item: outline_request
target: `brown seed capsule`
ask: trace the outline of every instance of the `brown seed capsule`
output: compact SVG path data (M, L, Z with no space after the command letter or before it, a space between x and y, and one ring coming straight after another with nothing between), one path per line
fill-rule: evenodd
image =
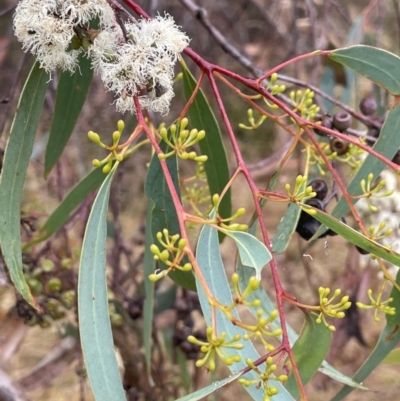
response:
M362 99L359 105L359 108L362 114L369 116L375 113L377 109L377 103L374 97L367 97L363 99Z
M321 122L321 126L327 128L332 129L333 125L332 124L332 117L328 115L323 115L319 121ZM327 136L327 133L319 129L315 128L313 129L315 133L316 134L320 136Z
M326 195L327 195L328 189L327 185L325 181L321 179L316 179L309 183L309 187L310 185L315 193L316 192L317 195L316 196L317 199L321 200L325 199Z
M330 148L332 152L336 152L338 154L336 155L341 155L345 154L348 150L349 146L349 142L346 141L342 139L333 137L330 141Z
M350 127L352 120L352 118L350 114L344 111L341 111L336 113L333 117L332 123L334 128L335 128L339 131L342 132L346 130Z

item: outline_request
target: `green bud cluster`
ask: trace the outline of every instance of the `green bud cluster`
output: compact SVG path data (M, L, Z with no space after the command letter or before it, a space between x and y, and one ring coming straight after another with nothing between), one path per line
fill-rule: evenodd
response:
M236 362L239 362L242 358L238 355L229 355L225 349L234 349L239 350L243 349L243 344L240 343L241 336L237 334L231 340L226 340L227 332L222 332L218 337L214 333L213 328L209 327L206 329L207 341L202 341L191 335L187 339L189 342L200 346L200 351L205 354L204 357L196 361L196 367L204 367L208 361L208 365L207 367L209 371L214 371L216 368L215 356L217 355L223 363L229 366Z
M357 307L361 309L375 309L374 314L374 320L377 322L381 321L378 316L378 312L379 310L388 315L396 315L396 308L387 305L394 301L392 297L390 297L384 301L381 300L383 293L383 288L378 294L376 299L374 299L372 289L368 289L367 293L371 303L369 306L360 302L356 302Z
M283 374L276 377L274 374L277 368L277 366L274 362L272 357L268 357L265 363L265 372L262 372L254 363L250 358L246 359L246 364L255 372L260 376L255 379L250 380L242 378L237 381L247 387L254 385L260 386L262 383L264 391L264 401L270 401L273 396L278 394L279 391L277 387L271 386L270 381L274 381L285 382L288 380L288 376Z
M240 304L256 307L260 306L261 302L258 298L252 301L245 300L258 288L260 284L259 279L258 281L254 275L250 277L246 288L243 293L240 292L239 285L239 276L237 273L233 273L231 279L232 284L235 296L234 302L228 309L230 310Z
M277 329L272 331L268 329L268 325L277 318L279 314L277 310L272 311L268 317L263 317L264 313L262 309L257 310L257 321L255 325L244 325L243 328L248 332L242 337L246 340L256 338L260 340L264 346L268 351L272 351L275 349L273 345L268 342L264 337L278 337L282 335L282 329Z
M243 124L244 123L239 123L239 127L242 129L249 130L254 130L258 129L267 118L267 116L263 115L260 116L256 122L253 115L253 109L248 109L247 112L248 119L249 123L249 125ZM277 106L275 105L274 105L272 106Z
M319 325L322 321L328 329L332 331L336 330L335 326L330 324L326 320L326 316L340 319L345 317L344 309L345 310L351 307L351 303L349 300L349 296L343 296L339 302L335 304L332 303L334 299L338 297L341 293L341 289L336 289L332 297L328 298L330 292L330 288L319 287L319 299L320 303L319 308L320 313L316 320Z
M248 224L235 223L231 224L226 224L236 219L241 217L246 213L246 209L242 207L237 209L237 211L231 216L226 218L222 218L218 216L213 220L209 220L209 224L216 224L224 230L231 231L248 231ZM219 194L214 194L212 197L212 204L216 211L218 211L218 207L220 202L220 198Z
M366 198L369 208L373 212L377 212L378 208L370 203L370 198L372 197L376 198L380 198L389 196L393 194L393 190L387 190L384 192L379 193L386 185L386 180L380 180L374 187L374 177L373 173L369 173L366 181L365 179L360 180L360 185L363 192L363 196L362 194L361 197Z
M96 167L103 166L102 170L104 174L108 174L111 170L113 165L113 160L122 161L123 159L123 154L117 152L118 148L120 139L125 126L124 122L120 119L117 124L117 130L112 133L112 144L110 147L102 142L100 136L96 133L92 131L88 131L88 138L92 141L110 152L103 160L95 159L92 162L93 166Z
M204 130L197 131L197 129L187 130L186 128L189 122L187 118L183 118L178 125L174 124L170 125L169 131L164 127L160 128L159 132L161 137L172 149L169 153L162 153L157 156L161 159L165 159L175 154L183 160L193 160L199 162L206 162L208 157L205 155L199 155L194 151L187 151L188 148L194 145L203 139L204 139L206 134Z
M167 269L153 273L149 277L150 280L154 282L165 276L170 272L176 270L180 270L186 272L191 270L192 266L190 262L181 265L181 262L186 252L187 239L182 238L177 234L170 236L168 230L164 228L163 232L158 232L156 236L157 239L164 249L162 250L155 244L150 245L150 250L154 255L154 259L162 261L167 267Z
M317 105L313 103L314 99L314 92L307 88L307 89L303 91L299 90L290 92L289 96L292 101L294 108L294 112L300 112L301 117L308 120L312 121L316 116L319 113L320 109Z
M308 180L307 176L297 175L295 182L295 186L292 192L290 183L285 184L285 190L289 197L292 202L302 202L308 199L312 198L316 196L316 192L314 192L311 186L305 187Z

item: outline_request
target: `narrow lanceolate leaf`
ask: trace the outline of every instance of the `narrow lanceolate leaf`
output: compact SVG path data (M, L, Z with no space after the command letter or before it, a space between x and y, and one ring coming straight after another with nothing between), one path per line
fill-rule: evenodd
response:
M34 140L45 96L49 75L35 63L25 84L18 105L16 114L11 128L11 132L5 152L0 184L0 242L5 262L10 272L11 279L18 291L32 306L36 307L34 300L26 283L23 273L21 251L20 220L20 209L23 187L29 162L33 147Z
M400 135L398 134L400 131L400 105L397 105L394 109L390 110L384 123L379 137L373 148L376 151L390 160L393 158L400 146ZM351 181L347 188L348 194L355 196L362 194L360 183L362 179L367 180L368 174L372 173L376 178L382 172L386 165L381 161L369 154ZM331 214L337 218L341 218L349 210L349 206L343 196L335 206ZM321 226L320 228L314 236L315 239L324 231L324 227ZM353 199L353 203L357 203L357 199Z
M281 219L278 225L277 230L272 241L272 251L279 254L285 251L289 243L291 236L294 232L297 226L301 210L296 204L290 204L287 210L284 215Z
M215 228L205 225L200 234L196 252L198 264L206 284L217 301L226 306L231 305L233 300L229 283L225 271L220 252L218 236L218 232ZM232 373L247 367L245 361L248 357L255 362L260 356L251 341L246 341L242 340L243 348L242 350L229 349L229 355L241 355L241 361L228 366ZM246 333L242 328L234 325L218 308L216 311L216 325L219 335L223 332L227 333L226 338L227 340L232 338L238 334L242 336ZM208 327L212 326L211 317L213 312L202 286L201 279L196 275L199 299L204 317ZM278 387L279 393L273 397L275 401L293 401L293 398L279 382L274 382L274 386ZM256 388L256 386L244 387L254 400L264 401L264 393L263 388ZM243 376L249 380L258 378L259 377L254 371L250 371ZM233 308L232 313L235 318L240 320L237 310ZM265 368L265 364L258 366L262 372ZM215 210L210 214L210 218L214 218Z
M332 332L322 323L318 324L316 321L317 315L313 314L308 314L306 317L306 323L300 336L294 345L293 352L303 385L307 384L318 370L327 354L329 350L332 337ZM293 372L286 383L286 388L295 399L299 396L299 391Z
M258 240L255 236L245 232L226 230L220 230L223 232L234 240L238 249L240 258L243 265L254 268L257 280L261 280L261 272L264 266L272 260L272 256L265 244Z
M93 204L86 228L81 257L78 284L78 303L80 336L82 349L88 375L93 393L97 401L126 401L114 349L108 305L106 270L106 241L107 231L106 220L111 182L118 164L116 163L102 185Z
M220 130L214 114L203 92L200 90L197 94L189 110L189 114L192 127L205 130L206 134L205 138L199 142L201 153L208 156L208 160L204 165L207 176L207 179L211 195L216 194L220 194L229 181L230 177L228 162ZM185 96L188 101L196 86L196 81L186 66L182 62L183 79ZM228 190L220 203L218 212L221 216L226 218L231 216L231 191Z
M44 173L47 177L61 155L72 133L85 101L88 90L90 86L93 74L90 61L82 52L79 57L79 66L73 74L67 71L61 72L57 92L54 114L45 156L45 169Z
M224 386L232 382L237 379L241 376L241 372L237 372L239 373L233 374L226 378L215 382L199 390L178 399L175 401L196 401L201 400L211 394L217 391Z
M94 191L98 189L107 176L102 171L102 167L98 167L92 171L79 182L75 185L49 217L37 233L34 239L24 246L24 248L45 240L48 238L63 226L68 220L74 210L78 206Z
M328 227L351 243L374 255L378 256L397 266L400 266L400 255L395 252L372 240L361 234L341 221L336 219L327 213L312 207L313 212L312 217ZM311 209L304 208L303 210L307 212Z
M153 337L152 334L154 311L154 291L155 287L153 282L149 280L149 275L154 273L156 263L153 255L150 250L150 247L153 242L151 215L152 217L151 201L149 200L148 204L146 221L145 244L143 267L144 277L145 299L143 307L143 336L145 355L146 367L149 383L153 384L153 380L151 374L151 342Z
M164 229L168 229L170 235L180 234L179 224L176 212L170 192L159 160L155 153L150 164L145 184L145 190L146 194L151 201L152 238L156 238L156 234ZM180 286L196 292L196 287L194 277L191 272L184 272L178 270L169 273L169 277ZM179 195L179 181L177 161L176 156L172 156L166 159L167 165L176 189ZM168 146L164 141L160 141L160 148L164 153L168 153ZM160 262L161 268L166 268L166 266ZM187 258L182 264L188 262Z
M389 297L393 297L393 302L390 303L390 306L395 308L396 312L395 315L386 315L386 326L380 335L377 343L374 349L368 358L357 372L353 378L355 381L362 382L384 359L400 342L400 332L399 328L400 324L400 292L394 287ZM343 399L354 389L350 387L346 386L331 400L333 401L339 401ZM397 274L396 280L397 284L400 284L400 270Z
M329 53L329 57L335 61L340 63L354 70L370 79L394 95L400 95L400 72L399 68L400 62L400 58L392 53L384 50L368 46L359 45L349 47L335 50Z

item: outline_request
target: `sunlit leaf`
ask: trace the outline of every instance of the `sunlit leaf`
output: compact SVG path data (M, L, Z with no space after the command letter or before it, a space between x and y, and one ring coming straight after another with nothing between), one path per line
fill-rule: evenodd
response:
M1 175L0 188L0 242L5 262L10 272L11 279L17 290L32 306L36 308L35 302L32 296L23 274L21 250L20 219L20 208L23 188L40 116L49 79L49 74L39 67L39 63L35 63L25 84L18 103L17 112L12 124L10 136L5 151Z
M334 50L327 55L332 59L354 70L370 79L394 95L400 95L400 72L399 68L400 62L400 58L392 53L384 50L373 47L361 45L350 46L350 47Z
M86 99L86 96L90 86L93 74L93 70L91 64L91 60L82 53L79 56L79 68L72 74L68 71L61 72L57 90L55 109L45 156L45 169L44 174L47 176L58 160L62 153L74 129L76 123Z
M234 240L238 249L240 258L243 265L254 268L255 270L257 280L261 280L261 272L264 266L272 259L272 255L264 244L254 236L246 232L227 230L223 229L221 231Z
M215 298L223 305L231 305L233 300L229 284L221 257L219 248L218 231L211 226L205 225L202 230L199 238L196 253L198 262L204 281ZM230 349L229 353L233 355L237 354L241 356L241 361L233 364L229 368L232 372L236 372L248 366L244 362L248 357L254 361L257 360L260 356L250 341L243 341L244 348L241 350ZM242 328L236 326L220 311L216 309L216 325L218 329L218 334L225 331L227 334L226 338L229 339L238 334L242 336L246 333ZM207 326L211 326L212 309L202 286L202 281L196 274L196 280L199 298L203 314L206 320ZM276 401L293 400L293 398L278 381L273 385L279 388L279 393L273 397ZM244 387L255 400L263 401L264 397L263 389L258 389L254 386ZM255 372L251 371L243 376L251 380L259 377ZM236 319L240 318L235 308L232 312ZM266 368L264 364L259 366L262 371ZM214 210L209 217L212 218L216 215Z
M81 345L87 371L92 390L96 401L126 401L115 353L109 313L107 289L106 266L106 243L107 231L106 220L111 183L118 164L117 162L107 176L101 187L93 204L86 227L81 256L78 283L78 310Z

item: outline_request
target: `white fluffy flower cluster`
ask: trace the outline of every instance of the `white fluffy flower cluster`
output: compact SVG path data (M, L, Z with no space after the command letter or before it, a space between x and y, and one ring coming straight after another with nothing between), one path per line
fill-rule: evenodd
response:
M92 60L93 67L100 75L107 90L113 91L117 97L116 106L119 111L135 111L133 96L137 95L142 108L165 114L169 111L170 101L174 95L173 88L174 66L179 55L188 44L190 39L176 26L172 17L168 15L164 17L159 16L152 20L143 20L125 23L122 28L116 23L113 10L106 0L21 0L16 9L14 20L14 29L18 40L22 42L24 50L28 50L35 54L42 68L48 71L59 68L73 72L76 68L78 55L83 49L79 32L85 35L81 28L96 16L100 22L100 29L91 33L87 39L90 44L86 52ZM74 45L74 40L79 43Z
M21 0L17 6L14 17L14 27L15 35L22 44L25 51L29 50L36 56L42 68L49 72L58 67L64 70L74 71L76 67L78 54L82 51L82 48L73 49L71 45L72 40L75 35L75 30L78 25L87 23L93 18L98 17L100 21L100 27L107 28L113 24L114 16L113 10L106 0Z
M125 39L122 31L119 27L109 30L104 30L95 38L94 43L90 48L89 52L93 60L93 66L100 74L107 89L115 92L118 97L116 104L117 109L122 112L129 110L134 112L133 95L139 95L139 100L142 108L165 114L168 112L171 99L174 95L173 88L174 66L179 55L188 44L189 40L187 36L179 30L171 16L167 15L163 17L159 16L151 20L142 20L136 23L125 23Z
M378 227L383 222L387 223L386 224L385 230L392 229L393 233L388 237L383 239L382 242L385 245L391 245L392 249L400 254L400 232L399 221L397 217L400 213L400 188L398 180L395 174L389 170L384 170L379 176L386 181L386 189L393 190L392 196L371 199L371 204L378 208L378 212L372 213L365 198L361 198L356 204L356 209L366 221L369 224ZM366 255L361 257L362 264L370 263L370 255ZM398 268L393 265L391 267L391 274L395 275Z

